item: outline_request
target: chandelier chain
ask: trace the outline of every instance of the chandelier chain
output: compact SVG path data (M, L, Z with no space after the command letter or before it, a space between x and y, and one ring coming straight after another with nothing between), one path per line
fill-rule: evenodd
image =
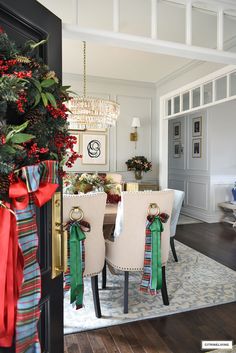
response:
M83 87L84 85L83 90L83 95L85 99L86 96L86 43L87 42L83 41Z

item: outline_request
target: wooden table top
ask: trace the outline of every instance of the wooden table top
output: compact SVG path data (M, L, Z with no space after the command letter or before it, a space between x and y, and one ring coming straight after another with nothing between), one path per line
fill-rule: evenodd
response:
M110 225L115 224L116 215L117 213L117 209L118 205L116 204L107 204L105 210L104 221L104 225Z

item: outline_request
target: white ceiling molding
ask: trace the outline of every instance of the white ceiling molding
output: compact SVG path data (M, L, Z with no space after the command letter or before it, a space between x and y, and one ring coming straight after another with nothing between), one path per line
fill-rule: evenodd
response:
M182 75L183 75L191 70L195 69L195 68L205 64L205 63L206 62L193 60L186 65L183 66L169 74L165 76L159 80L155 83L156 88L158 88L162 86L168 82L174 80Z
M87 81L89 84L92 83L100 83L107 84L124 85L136 87L142 87L154 89L156 88L156 84L151 82L139 81L122 79L112 78L97 76L87 75ZM63 72L63 77L68 80L73 79L81 82L82 84L83 79L83 75L69 72ZM81 87L81 92L82 90L82 85Z
M228 12L229 13L233 13L231 14L235 15L236 8L236 4L235 0L193 0L192 3L193 7L198 9L201 10L207 10L216 12L221 9ZM180 5L185 6L188 2L188 0L159 0L162 2L166 2L171 3L174 5Z
M226 65L236 65L236 53L227 52L214 49L200 47L156 39L122 33L116 33L108 31L97 30L85 28L81 28L77 25L63 24L63 37L71 39L78 39L88 41L99 42L108 45L124 48L159 54L163 54L204 61L208 61L225 64Z
M156 81L155 86L156 84L156 88L160 87L165 84L169 81L171 81L184 74L191 70L195 69L195 68L205 64L205 62L204 61L200 61L194 60L183 66L169 74L160 79L161 80ZM228 40L224 42L224 46L227 51L236 45L236 36L234 36Z

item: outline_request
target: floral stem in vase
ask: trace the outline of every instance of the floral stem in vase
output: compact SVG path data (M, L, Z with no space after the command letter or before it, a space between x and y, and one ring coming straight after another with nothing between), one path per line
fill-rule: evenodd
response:
M142 171L140 170L136 170L134 171L135 177L136 180L141 180L142 178Z

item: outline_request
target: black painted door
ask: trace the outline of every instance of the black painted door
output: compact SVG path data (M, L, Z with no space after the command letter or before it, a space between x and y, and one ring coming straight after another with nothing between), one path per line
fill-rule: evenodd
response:
M61 77L61 20L59 19L35 0L0 0L0 23L11 39L15 40L19 44L31 39L38 41L49 37L48 42L39 48L39 56L56 72L58 77ZM52 265L52 206L50 201L38 211L39 254L38 253L42 276L42 283L41 316L39 324L39 333L43 353L63 353L63 282L62 275L57 276L55 279L51 279ZM0 347L0 353L6 352L13 353L15 348L5 349Z

